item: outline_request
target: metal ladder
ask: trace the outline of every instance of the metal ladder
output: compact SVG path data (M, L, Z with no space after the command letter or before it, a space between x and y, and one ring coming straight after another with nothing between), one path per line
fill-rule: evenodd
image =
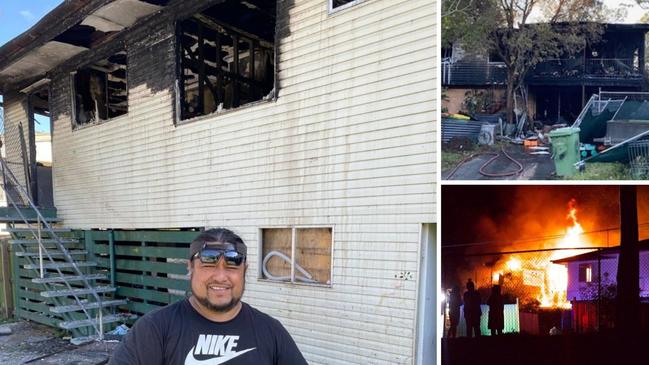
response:
M72 343L82 343L92 340L104 338L104 325L108 323L120 322L138 317L131 314L114 312L117 306L127 304L126 300L105 298L105 295L115 292L116 288L110 286L98 284L96 280L107 280L107 276L101 273L91 274L83 272L81 268L95 268L98 263L82 260L75 260L73 256L83 258L89 253L85 250L69 249L65 245L78 244L80 240L60 237L59 234L71 231L64 228L54 228L52 224L58 219L46 219L33 202L30 196L8 166L4 158L0 158L0 169L3 177L2 186L9 206L13 207L18 216L13 222L8 222L8 230L13 238L8 242L13 245L16 256L24 259L27 263L22 265L23 269L36 271L38 277L31 279L33 283L41 285L45 289L39 293L43 301L54 306L48 306L51 313L42 313L46 315L56 315L65 319L57 325L63 329L71 331L73 336ZM26 209L34 214L28 216L20 209Z

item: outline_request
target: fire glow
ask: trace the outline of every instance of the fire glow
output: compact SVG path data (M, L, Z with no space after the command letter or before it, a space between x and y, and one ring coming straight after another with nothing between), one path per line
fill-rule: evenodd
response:
M578 212L575 199L571 199L568 204L567 223L565 235L556 241L556 249L548 259L541 261L527 258L523 255L512 255L508 257L507 261L500 265L500 269L492 273L492 284L502 284L505 277L519 277L526 286L538 287L538 300L540 307L551 308L571 308L571 304L567 298L568 271L566 266L552 263L551 261L585 253L584 249L570 249L575 248L589 247L589 243L584 235L584 231L577 218Z

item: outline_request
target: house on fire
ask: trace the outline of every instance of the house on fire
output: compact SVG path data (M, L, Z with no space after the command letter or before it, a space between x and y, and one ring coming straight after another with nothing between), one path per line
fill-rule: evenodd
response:
M550 60L540 63L527 74L525 81L529 95L528 106L530 115L533 119L550 124L562 122L572 124L576 119L592 95L602 91L647 91L647 83L645 75L645 38L649 28L649 24L605 24L602 39L596 44L589 45L582 53L570 58ZM452 114L459 111L467 91L476 89L486 91L493 94L493 108L504 107L504 98L506 87L507 68L495 52L481 54L462 49L461 45L455 44L442 50L442 85L447 88L447 100L444 104Z
M577 332L587 332L602 328L613 328L614 304L617 287L617 275L620 246L608 248L551 261L555 264L565 265L568 270L567 298L572 304L572 329ZM649 240L639 241L639 290L642 317L638 319L643 327L649 326Z
M85 0L64 2L32 28L0 48L0 93L4 98L6 159L1 160L8 205L1 213L12 235L15 316L69 329L76 338L100 335L112 326L184 297L187 288L187 246L201 228L223 226L240 233L249 246L245 301L283 322L310 364L427 364L435 360L435 162L436 8L430 0ZM53 209L39 206L35 152L34 114L51 118ZM41 266L37 243L46 249Z

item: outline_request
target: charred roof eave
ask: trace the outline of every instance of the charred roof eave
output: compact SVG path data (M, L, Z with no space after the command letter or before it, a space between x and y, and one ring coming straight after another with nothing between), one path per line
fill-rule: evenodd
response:
M64 61L110 40L118 33L150 15L167 4L170 0L66 0L27 31L12 40L0 48L0 93L9 91L7 89L28 83L41 77ZM42 61L36 71L30 69L29 61L38 64L38 52L50 52L57 47L64 48L58 59L50 60L43 66ZM116 14L123 14L129 20L125 23L116 19ZM122 12L130 7L134 7L135 11ZM111 21L111 11L113 16Z

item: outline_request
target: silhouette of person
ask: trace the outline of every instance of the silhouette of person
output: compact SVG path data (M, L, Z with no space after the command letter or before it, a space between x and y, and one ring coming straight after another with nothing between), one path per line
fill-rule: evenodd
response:
M500 285L493 285L491 294L489 298L487 303L489 306L488 327L491 331L491 335L500 335L503 333L504 325L504 300L501 294L501 289Z
M480 328L481 306L481 298L479 292L475 290L475 285L471 279L469 279L466 285L467 291L465 292L463 297L464 301L464 315L466 323L467 335L469 338L473 337L473 331L475 331L475 336L480 338L481 334Z
M459 323L460 315L460 310L462 303L462 297L460 292L460 288L458 285L454 285L450 292L448 301L449 305L449 310L450 328L449 326L447 337L451 338L455 338L457 335L457 327Z

